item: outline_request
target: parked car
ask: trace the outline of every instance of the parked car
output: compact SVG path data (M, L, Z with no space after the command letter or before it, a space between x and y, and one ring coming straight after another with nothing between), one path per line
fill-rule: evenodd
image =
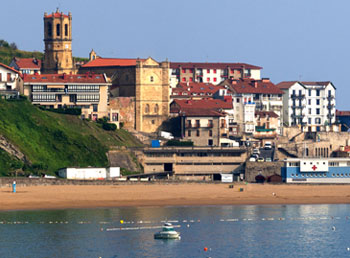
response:
M264 162L264 158L263 157L259 157L257 160L257 162Z
M254 162L256 162L256 158L252 156L249 158L249 161Z
M269 150L267 149L272 149L272 143L270 142L266 142L264 146L264 149Z
M260 150L258 148L254 148L256 149L253 149L253 154L260 154Z
M268 157L266 159L265 157L265 162L272 162L272 159Z

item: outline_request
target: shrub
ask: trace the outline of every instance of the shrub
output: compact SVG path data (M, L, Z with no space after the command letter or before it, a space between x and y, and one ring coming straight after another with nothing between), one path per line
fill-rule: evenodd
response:
M118 127L114 124L110 123L103 123L102 126L103 129L107 131L115 131L117 128Z

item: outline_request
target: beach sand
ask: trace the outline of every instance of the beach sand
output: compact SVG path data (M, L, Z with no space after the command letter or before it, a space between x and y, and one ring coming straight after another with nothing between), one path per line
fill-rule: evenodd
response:
M258 204L341 204L350 203L350 185L285 185L235 184L233 188L229 188L229 184L221 184L186 183L182 184L144 184L122 185L62 185L55 186L51 185L47 186L17 186L17 193L12 193L11 187L6 187L0 188L0 210L23 210L46 209L85 208L117 207L138 206L177 206L200 205L235 205ZM244 188L241 193L238 188Z

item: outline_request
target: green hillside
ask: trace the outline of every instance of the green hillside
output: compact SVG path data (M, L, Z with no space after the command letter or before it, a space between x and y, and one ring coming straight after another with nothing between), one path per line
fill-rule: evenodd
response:
M7 175L16 170L23 170L23 174L36 174L45 173L52 174L60 168L70 166L107 166L108 162L106 154L110 146L140 146L141 144L125 130L110 131L106 131L101 128L101 125L94 122L82 120L75 116L69 115L64 115L42 110L35 106L26 100L18 100L14 101L0 99L0 134L21 150L29 162L23 163L10 156L4 151L0 150L0 175Z
M9 43L4 40L0 40L0 63L4 64L9 65L13 57L24 58L34 58L34 57L41 60L43 57L43 53L36 51L32 51L34 52L28 51L18 50L16 44L14 43L9 44ZM88 61L88 58L86 58L74 57L75 61Z

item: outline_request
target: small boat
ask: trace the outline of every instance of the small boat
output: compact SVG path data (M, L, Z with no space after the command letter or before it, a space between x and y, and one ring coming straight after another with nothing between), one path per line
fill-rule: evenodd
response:
M154 234L154 238L157 239L181 239L180 235L181 234L174 230L174 228L171 223L165 223L162 228L162 231L159 232Z

